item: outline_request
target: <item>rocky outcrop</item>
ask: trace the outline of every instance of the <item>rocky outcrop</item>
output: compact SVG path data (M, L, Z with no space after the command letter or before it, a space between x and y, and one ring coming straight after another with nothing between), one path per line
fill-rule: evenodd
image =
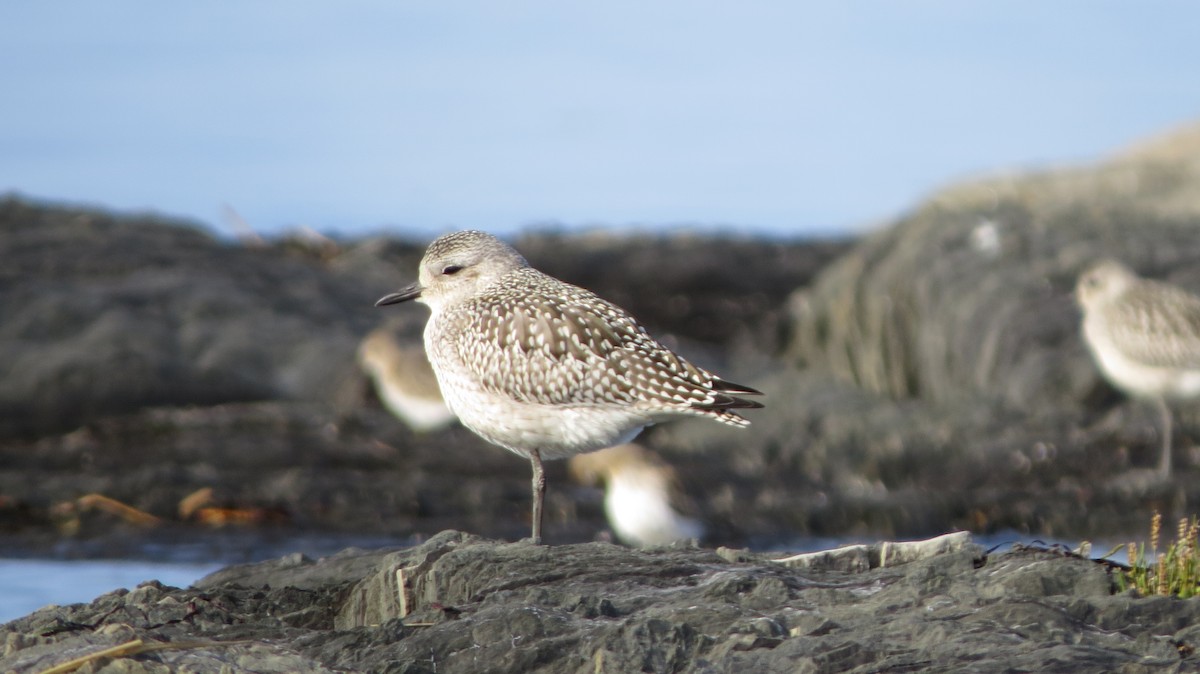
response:
M938 404L976 397L1030 414L1080 406L1102 383L1079 338L1079 315L1070 296L1080 270L1100 258L1115 257L1151 276L1200 290L1200 171L1200 126L1193 126L1134 148L1096 166L1023 173L975 181L940 192L889 227L866 238L822 275L818 283L792 297L792 335L786 354L799 367L826 367L841 379L894 398L918 398Z
M636 551L603 543L552 547L497 543L455 532L444 532L420 546L406 550L350 551L317 562L300 556L219 571L186 590L151 583L103 595L89 604L46 608L0 627L6 638L0 671L38 671L80 657L86 671L159 672L439 672L780 672L973 671L977 672L1180 671L1198 668L1200 602L1116 594L1110 567L1060 552L1025 549L988 556L970 543L912 561L853 572L794 568L751 554L690 549Z
M0 303L5 313L0 332L0 435L30 435L76 428L88 420L147 407L271 399L331 400L353 370L353 356L359 336L375 322L368 293L349 278L326 271L307 254L282 247L252 247L218 241L196 228L149 217L124 217L88 210L40 206L11 198L0 201Z

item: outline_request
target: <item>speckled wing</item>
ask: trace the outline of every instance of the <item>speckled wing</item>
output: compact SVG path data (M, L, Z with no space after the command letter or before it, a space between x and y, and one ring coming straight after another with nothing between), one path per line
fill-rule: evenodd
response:
M1107 310L1111 313L1107 317L1114 346L1128 357L1149 366L1179 369L1200 369L1200 298L1170 285L1145 281L1141 285L1130 290L1122 300Z
M498 284L505 290L487 294L468 303L473 326L458 335L459 358L489 391L522 401L544 405L601 404L627 405L642 402L658 407L704 413L741 426L746 421L728 409L762 406L733 396L727 392L758 393L752 389L725 382L681 359L649 336L635 320L623 310L588 291L547 277L533 269L522 269L520 282Z

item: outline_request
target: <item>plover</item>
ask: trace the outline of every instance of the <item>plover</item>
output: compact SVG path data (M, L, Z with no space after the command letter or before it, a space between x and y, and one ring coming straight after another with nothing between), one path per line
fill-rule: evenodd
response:
M654 453L633 442L590 453L571 457L568 465L571 476L585 484L603 482L605 490L605 511L610 525L618 538L630 545L640 547L659 546L699 538L704 535L704 527L699 521L682 515L672 501L680 497L674 471Z
M428 432L442 428L454 422L455 417L443 400L436 378L421 344L402 344L393 330L382 326L368 334L361 343L358 352L358 359L361 367L373 381L378 397L385 407L415 431Z
M1155 402L1162 418L1162 447L1158 472L1163 477L1169 476L1171 468L1171 414L1167 401L1192 399L1200 395L1200 297L1166 283L1141 278L1125 266L1115 261L1103 261L1086 270L1077 281L1076 296L1083 312L1083 335L1100 369L1113 385L1134 397Z
M487 233L465 230L440 237L429 245L421 262L418 281L377 301L377 307L416 299L432 309L424 334L426 350L447 403L462 423L484 439L529 459L532 469L532 541L540 544L544 483L543 460L563 458L628 442L647 425L679 417L700 416L742 428L750 423L734 410L763 406L736 395L761 395L760 391L724 380L686 361L654 339L627 312L590 292L534 270L516 250Z

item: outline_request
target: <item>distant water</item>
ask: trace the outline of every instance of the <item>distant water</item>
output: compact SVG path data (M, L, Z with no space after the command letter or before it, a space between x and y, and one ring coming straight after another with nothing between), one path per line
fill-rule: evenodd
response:
M225 565L214 563L170 563L124 560L82 560L0 559L0 623L5 623L51 604L63 605L90 601L100 595L119 588L132 589L146 580L157 580L166 585L185 587Z
M220 530L198 535L194 532L165 527L140 537L100 538L93 540L65 540L48 549L33 550L10 544L7 549L12 558L0 558L0 624L20 617L49 604L63 605L90 601L103 594L119 588L133 589L142 582L155 579L167 585L185 588L209 573L233 564L248 563L278 558L298 551L315 558L331 555L350 547L370 549L413 545L419 541L372 536L284 534L267 531Z

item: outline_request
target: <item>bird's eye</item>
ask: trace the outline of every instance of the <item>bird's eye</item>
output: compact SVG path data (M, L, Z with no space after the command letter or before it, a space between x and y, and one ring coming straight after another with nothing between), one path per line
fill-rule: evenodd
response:
M448 275L452 275L460 271L461 271L462 267L458 265L449 265L444 267L441 274Z

